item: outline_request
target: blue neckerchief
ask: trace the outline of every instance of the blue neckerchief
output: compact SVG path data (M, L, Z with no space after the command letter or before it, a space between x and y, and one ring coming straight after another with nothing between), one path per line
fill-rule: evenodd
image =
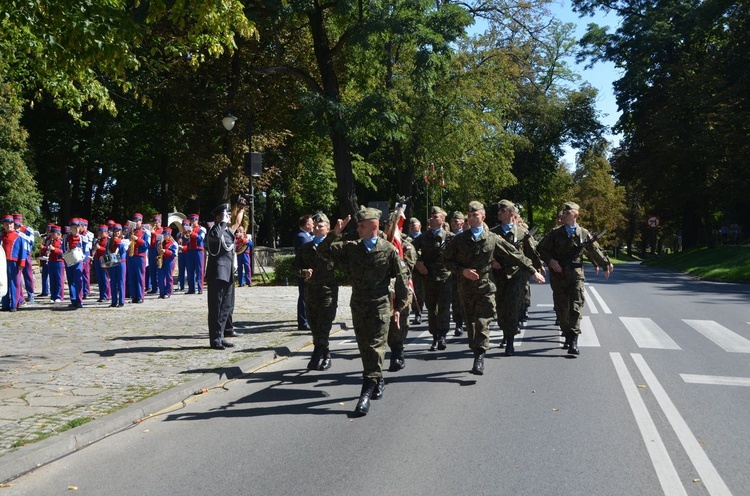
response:
M313 242L316 247L326 238L323 236L319 237L313 237Z
M422 233L420 232L416 232L412 233L409 233L409 236L413 239L414 239L420 235Z
M501 227L504 233L508 233L514 226L513 222L508 224L501 224Z
M365 246L365 247L368 252L372 250L374 247L378 239L378 237L375 237L371 238L363 238L362 242Z
M472 233L475 240L477 240L481 235L483 231L483 226L478 226L480 227L471 227L470 229Z
M439 236L439 235L442 230L443 229L440 228L436 229L432 229L431 231L434 236Z
M568 237L573 237L575 233L577 227L578 227L576 223L575 225L571 226L565 225L565 228L568 235Z

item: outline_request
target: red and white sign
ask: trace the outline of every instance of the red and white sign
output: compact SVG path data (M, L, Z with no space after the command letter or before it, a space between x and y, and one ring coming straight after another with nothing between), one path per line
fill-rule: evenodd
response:
M648 217L647 222L648 226L652 228L655 228L659 227L660 223L660 217L655 215L652 215Z

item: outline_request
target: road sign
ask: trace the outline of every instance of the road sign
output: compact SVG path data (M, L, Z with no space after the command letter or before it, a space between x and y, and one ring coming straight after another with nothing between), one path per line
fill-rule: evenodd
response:
M647 222L648 226L652 228L655 228L659 227L660 223L660 217L655 215L652 215L648 217Z

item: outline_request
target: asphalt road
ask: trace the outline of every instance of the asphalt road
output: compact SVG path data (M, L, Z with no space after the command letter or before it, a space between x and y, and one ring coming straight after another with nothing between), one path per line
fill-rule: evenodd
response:
M463 338L451 338L446 352L429 352L425 325L410 331L406 370L386 374L386 393L363 419L350 417L360 389L360 364L351 330L334 335L334 366L326 372L305 371L310 349L195 397L157 418L142 423L13 481L1 494L30 495L81 494L107 495L230 494L265 495L320 494L351 495L499 495L750 494L750 361L749 286L694 281L682 275L632 265L618 266L609 282L590 273L580 357L570 358L561 350L548 287L533 285L532 313L514 357L503 357L496 332L483 377L468 374L473 360Z

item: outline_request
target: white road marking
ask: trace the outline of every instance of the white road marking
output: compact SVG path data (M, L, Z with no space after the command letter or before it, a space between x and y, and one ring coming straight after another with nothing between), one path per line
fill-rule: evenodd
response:
M681 349L674 340L673 340L654 322L648 318L642 318L620 317L620 319L626 327L640 348L668 349L679 350Z
M578 342L579 347L600 347L600 343L594 329L589 316L583 316L581 322L581 334L579 335Z
M692 327L726 351L730 352L745 353L750 353L750 340L745 338L714 321L702 320L692 320L682 319L685 323Z
M641 355L634 353L631 355L670 424L698 473L709 494L713 496L726 495L731 495L730 491L697 440L687 424Z
M594 304L593 305L592 299L588 291L586 290L589 288L584 287L585 299L585 304L588 308L590 313L593 314L599 314L598 310Z
M628 370L620 353L611 352L610 356L634 416L648 453L650 457L664 494L668 496L675 495L687 495L683 485L652 418L649 413L641 395Z
M591 286L587 287L592 294L593 294L602 310L605 314L610 314L612 313L608 306L598 292L595 287Z
M555 305L551 304L536 304L537 307L552 307Z
M744 377L718 376L686 374L680 374L681 378L687 383L700 384L721 385L750 387L750 378Z

